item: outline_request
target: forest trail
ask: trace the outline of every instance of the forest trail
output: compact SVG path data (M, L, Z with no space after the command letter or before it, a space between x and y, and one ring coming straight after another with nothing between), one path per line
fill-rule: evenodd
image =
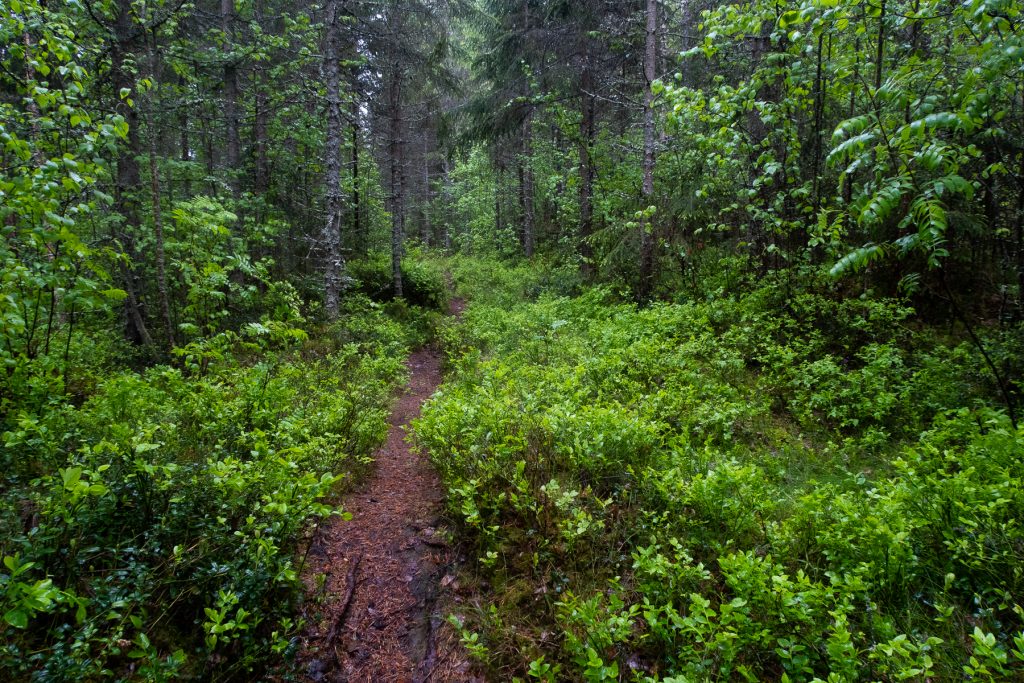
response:
M344 497L342 508L353 516L349 522L334 516L321 527L312 541L304 574L310 595L327 597L306 634L302 659L308 681L419 683L476 680L459 644L439 611L438 598L453 579L455 550L437 533L444 495L441 482L425 455L414 452L406 441L409 422L419 415L422 403L434 393L442 380L440 352L430 347L415 351L406 362L411 376L392 412L387 440L376 454L374 471L364 484ZM460 315L464 302L454 299L450 313ZM314 577L327 576L321 585Z

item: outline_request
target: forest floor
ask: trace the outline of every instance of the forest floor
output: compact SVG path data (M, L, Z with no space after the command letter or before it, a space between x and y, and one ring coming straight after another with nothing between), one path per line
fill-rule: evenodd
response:
M405 438L409 422L419 415L421 404L435 392L442 379L440 353L429 346L413 353L407 361L410 378L392 413L387 441L376 453L374 470L366 482L343 498L342 508L353 516L349 521L334 516L319 528L311 543L304 575L312 604L322 603L304 638L302 662L308 681L416 683L477 680L454 630L444 619L443 609L455 590L456 553L440 530L444 493L439 479L426 456L413 451ZM460 315L464 302L454 299L450 313Z

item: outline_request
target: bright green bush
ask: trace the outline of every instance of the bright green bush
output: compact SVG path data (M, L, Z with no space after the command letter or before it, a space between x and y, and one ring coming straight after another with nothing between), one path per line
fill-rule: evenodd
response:
M1022 571L1024 564L1024 432L1012 430L1005 415L977 405L993 395L975 380L983 369L971 346L938 344L934 334L904 324L913 311L896 301L836 301L788 283L765 282L744 296L636 309L605 289L591 289L572 299L543 293L533 302L518 298L539 279L519 269L467 259L454 268L473 297L460 325L444 332L453 373L414 427L419 444L430 453L448 487L450 512L479 559L474 571L490 585L491 604L463 625L498 677L535 675L542 666L559 665L565 680L951 680L1000 680L1024 674Z
M329 502L333 493L366 470L372 453L385 437L392 392L405 375L403 362L413 333L366 300L350 297L343 319L329 328L312 330L312 340L269 322L234 333L223 333L181 350L181 367L155 366L140 374L122 370L106 375L83 405L22 416L3 436L5 457L24 466L6 470L0 505L0 612L4 646L0 650L0 678L7 680L95 680L109 678L254 680L268 663L288 656L295 648L299 626L293 610L300 594L298 544L311 522L339 512Z

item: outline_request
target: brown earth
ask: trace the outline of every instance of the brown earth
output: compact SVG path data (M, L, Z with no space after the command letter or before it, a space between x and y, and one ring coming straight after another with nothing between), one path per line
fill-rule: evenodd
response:
M314 536L303 573L311 605L323 601L304 638L301 660L307 680L339 682L396 682L409 683L477 681L456 636L441 610L454 584L456 553L440 531L443 487L426 457L413 451L405 440L409 422L419 415L421 404L434 393L442 379L438 351L429 348L414 352L407 362L411 378L393 410L387 441L376 454L374 471L363 485L343 498L342 508L353 516L349 522L335 516L323 524ZM461 314L462 301L452 302L452 313Z

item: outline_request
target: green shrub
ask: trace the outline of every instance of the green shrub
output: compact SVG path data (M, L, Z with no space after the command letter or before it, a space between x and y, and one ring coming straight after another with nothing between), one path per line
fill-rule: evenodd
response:
M529 676L541 663L560 666L565 680L780 680L802 681L1003 679L1024 674L1022 582L1024 562L1024 431L1014 431L1004 415L982 406L994 393L975 378L984 368L971 346L939 343L937 334L904 325L912 311L896 301L837 301L790 283L763 282L737 298L635 308L601 287L570 298L543 291L523 302L541 275L468 258L452 266L461 288L473 298L461 321L442 330L453 373L414 425L416 438L436 464L447 487L449 512L479 561L472 570L491 585L492 605L471 616L476 646L486 649L494 677Z
M524 300L532 300L543 294L569 296L580 293L582 282L578 265L574 263L550 262L537 258L530 264L505 263L493 260L458 254L451 259L451 270L458 292L476 302L499 306L511 307Z
M403 297L409 304L436 310L446 311L448 303L448 284L443 263L414 252L402 259ZM359 292L378 302L390 301L394 298L391 260L389 255L382 253L375 253L366 258L352 261L347 264L348 275L353 278L355 289Z
M27 414L3 434L5 455L16 462L37 462L35 471L16 470L6 475L0 502L0 612L3 616L0 676L6 680L52 680L116 678L253 680L268 664L293 654L299 627L294 608L301 593L297 547L311 522L341 512L328 503L333 494L363 473L385 435L392 392L405 376L403 361L414 333L365 300L349 299L344 317L330 328L312 331L312 342L266 321L260 329L221 334L182 350L182 368L155 366L140 374L121 370L107 375L79 408L68 406L36 416Z

